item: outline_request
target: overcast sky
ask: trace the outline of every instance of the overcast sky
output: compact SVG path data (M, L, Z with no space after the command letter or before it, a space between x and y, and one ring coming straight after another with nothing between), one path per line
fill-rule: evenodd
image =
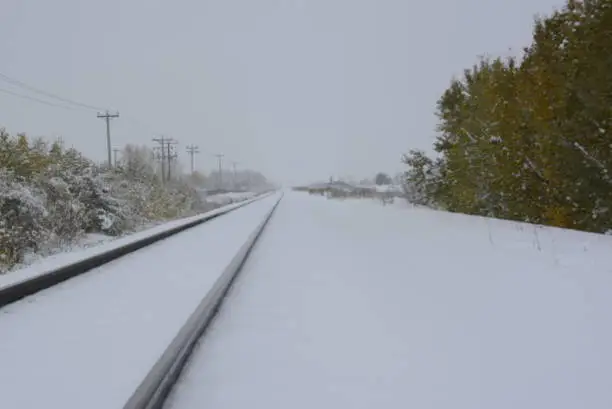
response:
M556 0L452 0L424 1L388 0L107 0L103 2L79 0L0 0L0 72L55 94L95 106L119 109L121 117L112 123L113 145L119 147L127 143L150 144L155 133L163 133L180 141L180 153L186 161L185 144L199 144L198 168L211 170L216 160L212 155L219 152L247 167L257 169L276 181L289 183L327 179L330 175L363 178L379 171L394 172L402 170L400 156L411 148L430 149L435 133L435 103L453 76L474 63L480 54L509 55L530 42L534 14L547 14L563 2ZM35 136L63 136L64 140L94 159L104 159L106 154L105 127L94 111L61 109L0 93L0 124L12 132L22 131ZM37 96L0 79L0 89Z

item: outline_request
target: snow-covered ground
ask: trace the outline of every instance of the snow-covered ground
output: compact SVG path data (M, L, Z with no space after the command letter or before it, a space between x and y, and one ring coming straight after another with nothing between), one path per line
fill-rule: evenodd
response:
M25 254L23 262L13 266L7 271L0 274L0 282L2 282L2 277L15 271L17 271L42 262L49 257L56 257L61 254L75 253L92 247L99 246L103 244L119 238L100 233L88 233L68 244L63 244L51 243L44 248L40 249L36 252L30 252ZM153 226L143 226L141 232Z
M76 254L93 247L108 243L114 240L152 229L162 225L171 225L177 221L161 222L142 226L135 232L122 236L116 237L98 233L84 235L82 238L73 243L46 247L36 253L27 253L23 262L11 268L8 272L4 273L0 272L0 285L3 281L3 275L24 269L38 269L39 264L48 263L47 259L51 258L61 260L72 260ZM229 193L210 196L203 200L210 204L211 210L220 207L242 202L256 197L259 193L247 192L241 193ZM182 218L176 220L183 220L188 218Z
M141 231L120 237L109 238L108 236L97 234L88 235L83 242L73 247L67 247L57 253L44 257L33 258L28 265L24 265L15 271L5 274L0 274L0 289L7 286L47 273L60 267L86 259L126 245L161 233L165 231L183 226L208 217L240 206L246 200L240 200L235 203L222 206L208 212L167 222L161 223ZM250 199L255 200L255 196Z
M206 196L204 199L206 202L220 205L224 205L241 201L247 200L257 195L259 193L251 192L229 192L225 193Z
M0 309L0 408L24 408L105 409L122 407L241 246L278 199L280 194L273 194L234 211L123 257L87 273Z
M612 377L612 237L433 211L381 205L374 201L338 201L292 192L285 195L209 332L205 336L166 407L177 409L200 407L229 409L262 408L272 409L403 408L454 409L577 408L601 409L612 407L610 384Z

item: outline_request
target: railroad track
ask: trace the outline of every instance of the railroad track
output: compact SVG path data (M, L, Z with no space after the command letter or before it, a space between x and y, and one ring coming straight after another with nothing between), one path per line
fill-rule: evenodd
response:
M0 394L7 405L13 407L36 407L45 402L64 407L161 408L178 379L193 350L215 316L232 284L283 197L282 193L271 192L251 200L221 208L144 239L134 241L42 275L0 288L0 314L0 331L6 334L0 342ZM182 253L191 249L211 249L203 253L203 260L216 256L203 267L198 267L199 255L192 256L189 266L178 266L180 279L193 284L186 293L185 285L172 285L173 269L165 270L164 259L191 242ZM200 230L195 229L154 249L144 249L154 243L243 207L236 215L218 219ZM58 286L57 290L42 293L30 302L15 302L37 292L86 273L92 269L96 270L85 280L76 280L68 286ZM122 355L138 365L126 364L115 358ZM178 303L178 307L172 307L169 314L163 304ZM147 260L152 260L156 268L148 272ZM36 394L22 394L20 390L37 390ZM121 374L118 381L108 378L114 374ZM105 395L104 399L95 398L97 394ZM172 288L160 286L167 282ZM118 338L125 338L114 346ZM199 238L203 231L206 239ZM131 257L120 258L133 252ZM159 325L160 330L151 330Z
M164 230L157 231L150 235L133 240L128 237L124 239L118 239L119 243L115 246L69 264L54 268L31 277L5 285L0 285L0 309L10 304L41 291L50 288L67 280L81 275L110 262L160 241L180 233L238 209L255 201L268 197L271 193L266 193L248 200L225 206L203 214L186 219L185 222Z
M158 361L154 365L125 405L123 409L162 409L173 388L176 384L198 341L205 333L222 304L225 296L238 276L245 262L282 199L282 194L271 209L242 246L198 306L185 323Z

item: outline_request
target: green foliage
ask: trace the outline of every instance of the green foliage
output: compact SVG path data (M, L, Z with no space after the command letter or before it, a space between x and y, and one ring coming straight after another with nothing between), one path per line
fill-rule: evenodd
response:
M99 233L115 236L131 232L144 225L197 213L204 208L196 191L178 179L162 185L156 174L150 150L145 147L127 146L124 152L124 161L118 168L108 169L98 166L74 149L65 150L59 142L48 144L41 138L31 142L24 133L13 137L0 128L0 273L23 261L24 255L29 252L37 252L44 248L72 243L86 233Z
M410 166L406 174L409 187L424 194L422 200L454 211L602 232L612 228L612 139L612 58L612 0L594 0L581 2L570 0L563 9L535 23L532 44L526 48L524 58L520 63L513 59L485 59L464 73L462 78L453 80L438 102L439 133L434 147L441 157L435 163L421 154L412 153L403 160Z
M409 170L406 172L404 184L408 198L411 202L421 205L434 205L436 196L439 194L438 189L440 188L439 179L439 169L436 164L421 151L411 150L408 154L403 157L403 162L409 166Z

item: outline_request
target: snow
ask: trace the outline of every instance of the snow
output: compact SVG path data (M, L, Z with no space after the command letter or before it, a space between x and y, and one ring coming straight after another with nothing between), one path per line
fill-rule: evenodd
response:
M220 217L137 251L87 273L0 309L0 393L3 408L28 408L105 409L122 407L241 246L278 199L280 194L273 194Z
M280 204L215 321L200 344L166 406L173 409L202 408L332 409L345 408L516 409L612 408L610 384L612 377L612 296L612 237L446 213L420 208L385 207L372 200L336 201L289 191Z
M205 201L211 203L220 204L224 205L238 201L248 200L258 194L257 193L251 192L228 192L226 193L218 194L207 196L205 197Z
M68 244L58 245L58 243L53 243L41 251L25 253L23 262L17 265L13 271L17 271L35 263L39 263L46 258L60 253L64 253L80 251L90 247L97 246L111 241L118 238L101 233L88 233L73 242ZM3 275L0 275L0 282L2 282ZM12 274L11 272L3 274Z
M378 193L402 193L403 191L402 186L397 184L375 185L377 184L360 184L356 186L359 188L375 190Z
M71 252L62 252L39 260L25 267L0 276L0 290L7 287L40 275L46 274L63 266L77 262L92 257L163 232L172 229L188 224L200 219L209 217L215 214L222 213L228 209L239 207L242 203L236 203L213 210L199 215L183 218L169 222L132 234L113 240L109 240L96 246L90 247L80 247Z

